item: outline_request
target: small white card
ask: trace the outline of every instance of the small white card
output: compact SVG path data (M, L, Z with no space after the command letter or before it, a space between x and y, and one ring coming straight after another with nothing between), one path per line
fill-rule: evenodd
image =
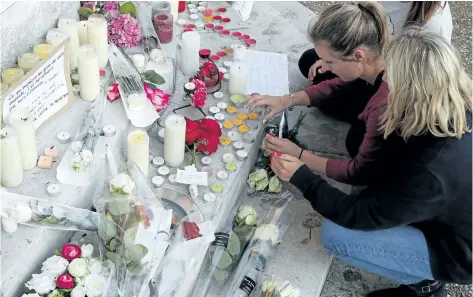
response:
M208 173L206 172L201 172L189 170L179 170L178 168L176 176L176 180L178 183L191 185L194 184L202 186L207 186L208 184Z

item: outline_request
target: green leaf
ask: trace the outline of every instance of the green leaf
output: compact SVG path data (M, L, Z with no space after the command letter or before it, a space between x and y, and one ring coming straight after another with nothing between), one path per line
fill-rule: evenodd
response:
M221 281L225 280L227 272L224 270L217 268L215 268L213 275L215 279L215 280L220 281Z
M106 252L106 257L112 262L116 265L118 264L117 262L118 258L117 254L112 252Z
M127 268L131 273L138 274L143 268L143 267L140 262L135 262L133 261L127 264Z
M128 200L124 199L117 199L115 200L106 204L106 208L113 216L117 216L121 215L126 214L130 212L131 208Z
M120 6L119 10L120 14L124 14L128 13L134 18L138 17L137 16L137 11L135 5L131 2L127 2Z
M45 218L38 223L42 224L46 224L48 225L50 224L52 225L57 224L58 220L56 217L52 216Z
M90 16L93 12L90 8L86 8L82 7L78 9L78 12L79 16L86 17Z
M165 82L164 78L153 70L148 70L142 74L142 79L155 85L161 85L165 83Z
M3 139L5 139L7 137L3 135L0 135L0 140Z
M61 251L60 251L56 249L55 251L55 255L58 256L62 256L62 255Z
M221 269L225 269L228 267L232 264L232 258L229 253L225 250L224 250L220 252L215 252L212 258L212 264L218 268Z
M136 244L128 246L125 250L125 258L130 261L140 263L141 259L145 257L148 252L148 249L144 246L140 244Z
M124 234L123 239L125 246L131 246L133 245L135 241L135 237L137 229L137 226L132 227L127 229L126 230Z
M107 242L115 236L117 232L117 228L116 224L112 221L106 218L102 218L100 222L98 231L99 237L103 240Z
M240 254L241 249L240 248L240 242L239 238L234 232L230 232L229 240L228 245L226 249L231 256L234 257Z
M112 238L109 244L109 249L113 251L115 251L117 248L119 244L119 240L118 239L114 237L115 238Z

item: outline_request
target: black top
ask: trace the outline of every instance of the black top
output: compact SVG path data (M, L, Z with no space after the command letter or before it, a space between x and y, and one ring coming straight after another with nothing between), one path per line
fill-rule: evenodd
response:
M316 211L333 222L347 228L361 230L377 230L406 225L410 225L422 231L426 238L428 247L432 272L436 280L465 284L472 283L472 134L467 132L461 139L451 138L439 138L429 135L413 137L407 143L407 152L400 167L388 174L385 181L374 186L369 186L356 195L348 195L331 186L319 176L315 175L305 164L299 168L289 181L300 190ZM468 121L471 128L471 114L468 114Z

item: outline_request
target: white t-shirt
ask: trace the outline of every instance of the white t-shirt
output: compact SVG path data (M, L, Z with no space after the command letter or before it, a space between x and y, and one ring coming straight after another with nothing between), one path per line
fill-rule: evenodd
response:
M440 6L435 13L424 26L424 28L434 33L444 37L450 44L453 27L452 18L448 2L442 1ZM405 22L409 11L413 2L399 1L378 1L386 10L389 16L388 23L390 27L390 31L395 37L400 33Z

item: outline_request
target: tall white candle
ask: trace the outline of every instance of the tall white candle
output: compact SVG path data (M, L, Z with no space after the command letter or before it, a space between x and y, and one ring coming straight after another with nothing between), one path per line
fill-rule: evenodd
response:
M199 33L193 31L191 32L184 32L182 35L182 45L180 55L180 68L183 74L188 75L193 74L199 70L199 55L198 51L200 50L200 37Z
M134 162L141 170L148 177L149 157L149 137L146 131L142 130L136 130L129 133L127 139L127 150L128 148L127 155L128 155L127 162L129 168L131 168Z
M92 14L88 19L87 24L88 40L89 44L91 44L95 46L99 55L99 67L103 68L107 65L108 61L108 39L107 24L106 20L104 16L99 14Z
M87 44L88 44L88 36L87 21L81 21L77 23L77 28L78 32L79 40L80 45Z
M234 46L234 63L230 66L229 77L230 75L229 82L229 90L230 94L246 94L247 89L248 77L249 68L245 60L246 54L246 48L240 45Z
M99 96L100 92L100 77L99 60L99 56L96 49L93 45L87 44L79 47L78 62L78 71L79 77L80 97L84 100L89 101L93 101Z
M9 121L11 125L15 130L19 140L22 164L24 170L29 170L35 167L38 157L36 145L35 129L34 124L34 119L30 112L26 109L22 108L17 108L12 112L10 116Z
M0 165L1 185L5 187L15 187L21 184L23 180L23 171L20 148L18 137L15 130L11 127L8 126L0 130Z
M185 147L185 143L186 123L184 118L182 115L172 114L166 118L165 124L164 141L164 158L167 165L173 167L179 167L183 163L184 159Z
M69 52L70 70L75 70L78 64L77 59L79 47L80 46L78 32L77 21L73 19L59 19L58 26L59 30L63 31L63 32L67 33L70 38L69 45Z
M178 18L178 11L179 1L172 0L170 1L171 5L171 13L173 17L173 21L176 22Z
M68 38L69 38L68 34L56 28L48 31L46 37L47 42L51 44L55 47L59 45L61 43Z

